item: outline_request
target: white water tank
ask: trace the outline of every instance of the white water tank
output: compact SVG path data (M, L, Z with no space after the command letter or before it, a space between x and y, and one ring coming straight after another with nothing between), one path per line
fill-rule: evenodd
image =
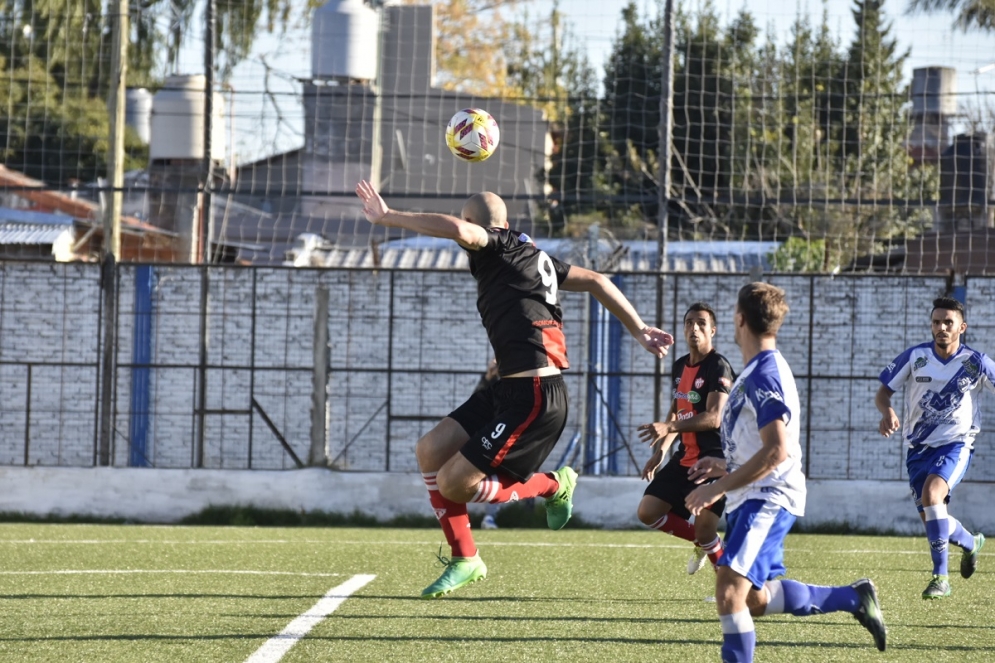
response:
M911 90L913 106L912 116L918 116L932 114L951 116L958 114L957 101L957 74L956 69L950 67L933 66L914 69Z
M376 79L379 25L377 12L361 0L331 0L314 11L312 25L312 79L342 79L370 81Z
M151 120L152 94L145 88L129 88L126 92L126 100L125 121L127 125L133 128L144 144L148 144L150 140L151 130L150 124Z
M151 138L149 148L149 160L170 159L204 159L204 110L206 78L202 75L180 75L167 77L164 86L153 96L151 118ZM211 159L219 162L224 160L226 152L224 112L222 95L214 91Z

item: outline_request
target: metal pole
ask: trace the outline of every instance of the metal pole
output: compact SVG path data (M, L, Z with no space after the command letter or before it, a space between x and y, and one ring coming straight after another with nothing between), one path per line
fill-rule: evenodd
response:
M103 351L101 373L100 437L98 443L97 464L104 467L111 463L111 446L113 423L113 410L117 312L117 265L121 257L120 232L124 162L125 108L125 90L127 75L129 21L128 0L118 0L111 11L112 31L112 57L111 68L114 79L109 95L109 146L108 155L109 179L112 189L103 216L102 286L103 310Z
M658 127L659 138L660 166L658 193L658 240L657 251L658 261L657 268L659 275L657 280L656 325L663 328L663 273L667 264L667 246L669 227L669 204L672 179L670 166L672 157L673 109L674 84L673 80L674 38L674 13L673 0L666 0L664 5L663 28L663 63L661 77L660 121ZM654 421L660 421L662 417L662 362L656 361L654 367Z
M214 51L216 12L216 0L207 0L205 12L205 49L204 54L205 82L203 154L203 183L199 232L201 269L200 308L200 336L198 386L198 427L194 453L194 465L198 468L203 467L206 425L207 388L208 331L209 275L208 266L211 259L211 235L213 228L212 200L211 196L213 163L212 156L214 103Z
M315 290L315 314L313 324L313 373L311 427L311 443L308 461L309 466L327 466L326 440L327 436L326 423L327 391L329 359L328 355L329 345L328 327L329 317L329 288L320 284Z
M205 31L204 58L205 80L203 152L203 185L201 226L200 233L202 263L209 264L211 260L211 245L213 230L213 212L212 203L213 181L213 136L214 114L216 6L216 0L207 0L205 11Z

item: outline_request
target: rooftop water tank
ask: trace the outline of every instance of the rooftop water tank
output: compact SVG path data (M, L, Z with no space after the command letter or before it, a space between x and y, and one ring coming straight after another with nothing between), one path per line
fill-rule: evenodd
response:
M133 128L144 144L150 143L151 127L152 94L145 88L129 88L126 92L126 100L125 121L127 125Z
M317 79L344 79L369 81L376 78L378 54L378 14L361 0L331 0L314 11L312 25L312 78Z
M951 115L956 115L958 111L956 93L956 68L934 66L914 69L913 73L912 88L913 116L919 116L928 114Z
M180 75L167 77L164 86L153 96L151 116L151 138L149 150L149 160L170 159L204 159L204 114L206 77L202 75ZM223 161L226 153L225 132L222 95L215 91L213 101L212 147L211 154L214 161Z

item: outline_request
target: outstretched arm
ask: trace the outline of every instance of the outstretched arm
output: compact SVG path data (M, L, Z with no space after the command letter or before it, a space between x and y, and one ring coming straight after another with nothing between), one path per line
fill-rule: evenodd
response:
M783 419L778 418L766 425L759 430L763 447L733 472L725 475L713 483L702 485L695 489L687 496L685 506L695 516L730 491L758 481L766 476L788 457L787 442L787 431Z
M376 225L400 228L428 236L452 239L465 249L476 250L487 245L487 233L483 228L472 223L447 215L431 213L416 213L398 212L389 208L372 184L364 180L357 184L356 193L363 203L363 213L370 222Z
M664 357L674 342L672 335L657 328L645 325L633 306L621 291L605 275L577 266L571 266L566 278L560 285L562 290L591 293L609 312L619 319L633 337L647 350L658 357Z

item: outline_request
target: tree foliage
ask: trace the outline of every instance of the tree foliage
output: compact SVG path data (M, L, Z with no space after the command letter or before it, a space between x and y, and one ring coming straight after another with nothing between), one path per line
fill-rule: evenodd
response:
M930 13L949 12L955 14L954 26L966 31L973 28L995 33L995 0L910 0L908 9L912 13Z

